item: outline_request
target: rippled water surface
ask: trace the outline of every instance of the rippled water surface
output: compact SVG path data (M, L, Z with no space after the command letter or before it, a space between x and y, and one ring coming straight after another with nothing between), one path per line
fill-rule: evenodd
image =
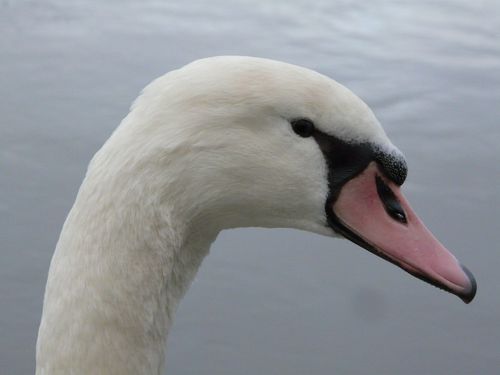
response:
M411 172L404 189L416 209L439 238L475 273L480 287L475 301L470 305L413 278L398 269L347 242L295 231L250 229L222 232L179 310L169 341L167 370L168 374L495 374L500 370L500 227L499 223L500 153L500 1L480 1L216 1L13 1L0 0L0 255L0 373L8 375L33 373L34 350L48 265L65 215L71 206L89 160L126 113L130 103L146 83L165 72L200 57L225 54L255 55L283 60L316 69L350 87L372 107L393 141L406 153Z

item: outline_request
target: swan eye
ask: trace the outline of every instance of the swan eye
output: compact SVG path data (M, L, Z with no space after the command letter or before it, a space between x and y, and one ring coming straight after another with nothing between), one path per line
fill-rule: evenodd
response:
M295 120L291 121L291 125L294 132L300 136L306 138L304 137L309 137L313 135L315 128L314 124L310 120L304 119L297 119L299 120Z

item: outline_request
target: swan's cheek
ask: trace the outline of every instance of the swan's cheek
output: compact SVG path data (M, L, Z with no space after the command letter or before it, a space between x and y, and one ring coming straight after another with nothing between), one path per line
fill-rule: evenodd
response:
M316 222L320 220L325 224L324 209L325 201L328 195L328 172L325 159L314 140L295 137L288 138L282 135L279 137L275 137L273 142L264 147L273 152L252 158L259 158L257 167L255 165L255 184L251 190L259 191L266 206L272 207L276 213L284 219L291 219L301 222L312 221Z

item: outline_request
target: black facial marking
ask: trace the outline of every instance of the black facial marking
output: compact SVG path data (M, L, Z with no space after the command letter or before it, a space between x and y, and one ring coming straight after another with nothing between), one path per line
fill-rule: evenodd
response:
M367 143L349 143L324 133L320 131L316 131L313 136L325 157L328 167L328 178L330 191L330 195L329 199L333 202L337 199L339 193L344 184L362 172L367 167L370 162L375 160L374 156L373 147Z
M401 157L381 151L380 148L368 142L348 142L315 129L312 135L325 157L328 167L328 179L330 190L329 199L329 203L333 204L337 198L340 191L344 184L359 174L373 161L377 162L385 176L390 180L399 185L403 183L407 174L407 166L405 160Z

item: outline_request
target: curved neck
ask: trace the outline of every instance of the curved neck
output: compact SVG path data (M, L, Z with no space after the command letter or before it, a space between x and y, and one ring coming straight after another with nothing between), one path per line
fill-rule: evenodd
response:
M65 223L50 266L37 345L37 374L161 374L164 366L164 349L169 327L177 304L192 280L211 243L217 235L216 231L198 230L185 227L186 218L180 217L168 198L144 190L144 184L129 182L124 186L113 179L98 179L99 169L92 166L80 190L76 201ZM137 178L145 177L134 171Z

